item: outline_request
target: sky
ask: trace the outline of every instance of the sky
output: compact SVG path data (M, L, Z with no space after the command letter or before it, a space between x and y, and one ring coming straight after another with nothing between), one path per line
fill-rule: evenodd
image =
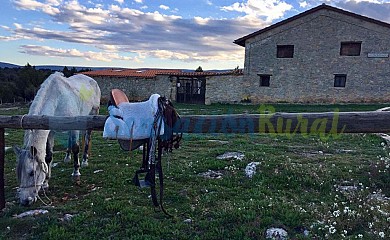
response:
M47 65L103 67L193 69L201 66L204 70L244 68L244 48L233 43L234 40L312 8L323 3L382 21L390 23L390 0L330 0L324 1L306 0L145 0L2 0L0 7L0 61L21 65Z

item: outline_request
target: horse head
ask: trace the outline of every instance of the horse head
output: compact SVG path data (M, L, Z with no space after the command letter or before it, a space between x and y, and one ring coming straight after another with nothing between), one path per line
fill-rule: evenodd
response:
M34 203L37 199L39 191L44 183L44 181L48 172L48 167L44 159L40 159L40 155L38 151L35 147L31 146L30 149L22 149L15 146L14 151L17 156L17 166L16 170L17 174L17 178L19 183L18 195L20 204L24 206L28 206Z

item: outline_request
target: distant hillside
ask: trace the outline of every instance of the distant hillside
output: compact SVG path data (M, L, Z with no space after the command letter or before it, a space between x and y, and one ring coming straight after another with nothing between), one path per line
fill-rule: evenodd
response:
M34 66L36 70L43 69L49 69L53 71L61 71L63 70L65 66L51 65L35 65L37 66L31 65ZM93 70L100 70L110 68L108 67L89 67L71 66L66 66L69 70L74 67L75 67L77 71L80 71L82 69L88 69L86 68ZM15 68L24 67L19 65L2 62L0 62L0 68Z
M0 68L16 68L20 67L20 66L13 64L2 62L0 62Z
M34 67L39 70L40 69L49 69L53 71L61 71L63 70L65 66L50 65L38 65ZM107 69L104 67L88 67L72 66L66 66L70 71L73 67L75 67L77 71L79 71L83 69L88 69L86 68L93 70L98 70Z

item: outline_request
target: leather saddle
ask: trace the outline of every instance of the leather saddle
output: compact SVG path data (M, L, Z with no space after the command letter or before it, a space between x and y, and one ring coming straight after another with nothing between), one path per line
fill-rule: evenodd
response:
M110 99L108 106L110 116L106 121L103 134L103 137L109 139L117 139L122 149L126 151L131 151L143 145L143 159L140 169L136 171L133 182L136 186L143 187L150 187L152 199L155 207L159 207L164 213L170 216L165 210L162 204L163 192L163 174L161 162L162 151L166 151L171 152L173 148L178 148L183 134L174 131L175 125L180 123L180 117L170 101L164 97L161 97L157 94L153 94L146 102L130 103L124 92L118 89L112 89ZM157 173L159 177L160 201L157 200L156 185L156 177ZM140 180L139 174L145 174L145 180Z

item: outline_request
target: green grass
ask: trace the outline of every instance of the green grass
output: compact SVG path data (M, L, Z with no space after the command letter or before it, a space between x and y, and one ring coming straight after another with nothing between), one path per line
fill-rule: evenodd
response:
M272 106L275 108L276 112L332 112L337 110L341 112L362 111L372 111L381 108L389 106L389 104L300 104L266 103L263 105ZM247 105L243 104L226 104L198 105L180 104L176 103L175 106L181 110L180 113L184 115L191 115L189 114L197 115L206 114L204 115L229 114L243 114L241 113L260 114L259 110L260 104L251 104Z
M100 132L94 132L89 168L83 168L80 185L73 184L71 179L72 165L63 163L64 152L54 154L54 162L60 163L53 169L50 190L46 193L53 203L49 208L38 202L30 207L20 207L16 201L15 153L6 152L5 172L7 208L0 216L0 239L113 239L262 239L268 227L282 227L287 230L291 239L342 239L354 239L362 234L364 239L379 239L382 231L386 238L390 236L390 200L372 197L374 192L390 197L389 150L381 138L371 134L345 134L336 140L331 138L324 142L317 136L304 137L297 135L290 139L283 136L272 136L264 134L232 135L216 134L185 134L181 148L162 158L166 176L164 203L167 211L176 216L170 219L152 207L148 189L139 189L131 184L131 180L141 161L141 151L123 152L116 141L103 140ZM207 114L255 112L258 107L250 105L222 105L202 106L177 104L179 111L191 114ZM276 111L333 111L334 105L299 105L275 104ZM6 146L21 145L23 132L19 130L6 129ZM31 209L46 208L49 214L15 220L12 216ZM374 110L385 105L339 105L340 111ZM244 160L217 160L215 157L228 151L237 151L245 154ZM244 175L245 166L252 161L260 162L257 173L251 180ZM209 170L220 171L225 175L220 179L205 179L198 174ZM6 110L6 115L25 114L26 109ZM338 190L340 186L356 186L356 191L345 192ZM63 151L63 140L57 139L56 151ZM65 214L75 215L69 222L62 220ZM212 140L216 139L226 141L227 145ZM309 230L309 236L304 237L303 230Z

